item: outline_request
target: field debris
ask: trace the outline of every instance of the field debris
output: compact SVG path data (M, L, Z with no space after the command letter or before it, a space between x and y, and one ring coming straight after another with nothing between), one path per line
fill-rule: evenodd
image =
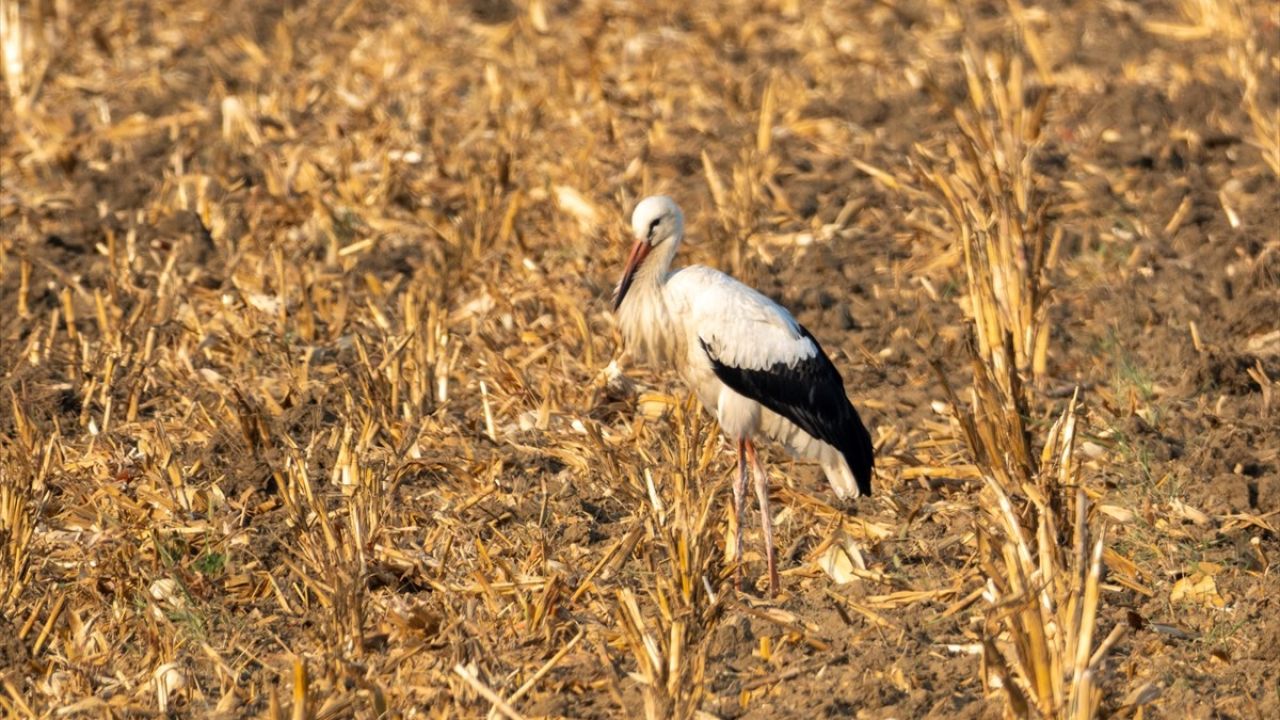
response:
M0 597L0 716L651 718L1279 716L1280 435L1275 430L1280 349L1280 7L1237 0L1183 0L1168 6L1121 3L673 3L391 0L381 3L0 1ZM747 538L745 591L734 592L729 480L735 458L693 397L624 356L608 301L627 249L625 220L637 199L658 192L680 197L689 221L686 258L730 272L790 307L830 351L879 453L873 497L837 502L815 468L768 447L783 594L766 598L756 537Z

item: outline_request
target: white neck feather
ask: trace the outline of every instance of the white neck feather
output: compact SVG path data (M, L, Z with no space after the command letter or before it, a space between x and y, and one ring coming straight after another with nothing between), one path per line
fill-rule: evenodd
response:
M670 363L684 350L684 333L677 325L678 317L674 315L670 307L666 287L670 266L678 245L678 240L663 245L636 270L631 286L618 311L618 319L627 347L641 359L651 362Z

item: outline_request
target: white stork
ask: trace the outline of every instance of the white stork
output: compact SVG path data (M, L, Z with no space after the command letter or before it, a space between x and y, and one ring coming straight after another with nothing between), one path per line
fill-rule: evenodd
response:
M631 220L635 241L612 302L627 346L640 357L665 365L673 364L706 408L715 415L724 434L738 446L738 472L733 486L737 524L737 585L741 584L742 517L744 510L748 460L752 467L766 547L771 593L779 590L766 472L756 453L755 440L762 435L782 444L795 456L818 460L837 497L870 495L873 458L871 437L845 394L842 378L815 338L780 305L716 269L695 265L671 272L670 267L684 234L683 214L671 197L651 196L638 203Z

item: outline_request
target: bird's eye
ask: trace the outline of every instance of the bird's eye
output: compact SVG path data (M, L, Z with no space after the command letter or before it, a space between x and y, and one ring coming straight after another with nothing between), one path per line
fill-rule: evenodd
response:
M648 235L651 240L660 222L660 218L656 218L651 221L648 231Z

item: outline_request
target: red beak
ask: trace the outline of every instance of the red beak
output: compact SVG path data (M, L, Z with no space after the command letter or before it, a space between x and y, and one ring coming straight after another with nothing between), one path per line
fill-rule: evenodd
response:
M634 274L652 249L647 239L642 238L636 241L632 248L625 267L623 275L614 293L613 309L616 313L619 308L632 283Z

